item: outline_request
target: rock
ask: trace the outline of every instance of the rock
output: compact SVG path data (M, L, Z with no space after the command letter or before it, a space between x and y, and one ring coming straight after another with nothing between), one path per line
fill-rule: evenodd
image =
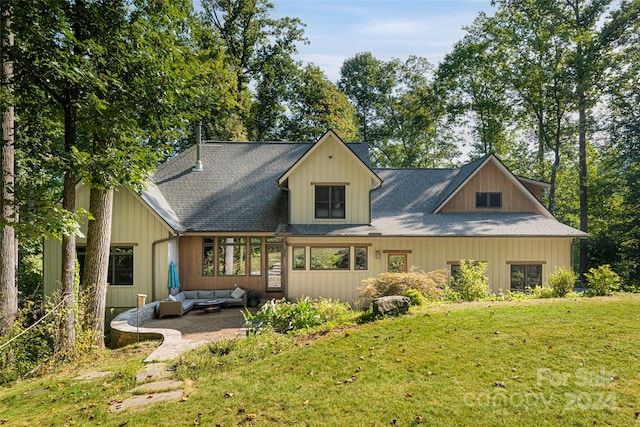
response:
M378 298L373 301L373 312L375 316L384 315L396 315L408 312L410 304L410 300L408 297L400 296L386 296Z

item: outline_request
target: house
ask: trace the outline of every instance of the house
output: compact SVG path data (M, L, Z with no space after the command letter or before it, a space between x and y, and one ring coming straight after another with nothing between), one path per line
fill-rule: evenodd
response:
M514 176L494 155L488 155L457 169L379 169L370 167L368 147L363 143L345 143L330 130L315 143L270 142L266 143L205 143L181 153L159 166L145 192L139 195L125 187L115 193L110 271L107 307L134 307L137 293L146 294L151 301L167 298L167 267L171 260L177 265L182 289L227 289L235 285L256 291L264 298L326 297L346 301L356 301L361 280L388 271L406 271L413 267L428 271L445 268L454 272L463 258L487 262L490 291L521 289L543 283L556 268L572 266L572 245L587 234L558 222L539 200L547 184ZM60 276L60 243L47 240L45 248L45 284L50 293ZM88 187L78 184L77 206L88 207ZM80 256L84 241L78 240ZM201 160L202 170L193 167Z

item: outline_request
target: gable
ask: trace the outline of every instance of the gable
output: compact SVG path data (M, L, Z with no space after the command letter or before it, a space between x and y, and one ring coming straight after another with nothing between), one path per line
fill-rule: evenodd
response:
M371 182L371 188L377 188L381 185L382 181L361 158L357 155L332 131L327 131L300 159L279 178L278 184L283 187L287 186L287 181L291 175L296 173L299 169L310 168L314 169L313 175L316 179L328 181L339 179L339 176L344 176L349 169L356 168L369 175Z
M484 212L488 213L495 212L534 213L549 217L553 217L548 211L530 191L493 156L489 156L468 178L465 182L460 185L434 212L450 213L475 212ZM478 193L501 193L502 203L500 208L476 208L476 194Z

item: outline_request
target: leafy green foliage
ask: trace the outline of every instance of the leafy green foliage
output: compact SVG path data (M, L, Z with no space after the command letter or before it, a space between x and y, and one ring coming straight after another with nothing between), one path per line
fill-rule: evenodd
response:
M621 280L619 275L613 271L609 265L602 265L596 268L592 268L585 274L588 284L587 294L593 296L601 296L610 295L611 293L620 289Z
M577 280L577 275L574 271L564 268L559 268L550 275L549 279L548 284L553 290L555 296L560 297L564 297L569 293L573 291L575 284Z
M459 271L452 279L452 288L462 301L472 301L484 298L488 296L488 278L486 275L487 267L487 263L479 262L477 263L471 260L461 260Z
M284 298L280 300L268 300L254 316L249 310L245 310L244 315L248 334L258 334L270 330L281 333L312 328L345 315L351 310L348 304L329 300L314 300L307 298L301 299L294 303L289 302Z
M540 299L551 298L555 296L555 292L553 288L549 286L535 286L531 291L531 295L533 298Z
M411 302L409 303L413 306L421 306L425 304L425 297L418 290L414 289L409 289L403 293L404 296L409 298Z
M428 273L420 271L413 271L405 273L382 273L375 277L368 278L362 281L362 285L358 288L360 297L370 299L386 296L399 295L403 295L409 290L415 290L427 298L434 299L441 297L448 279L448 275L446 270L436 270Z

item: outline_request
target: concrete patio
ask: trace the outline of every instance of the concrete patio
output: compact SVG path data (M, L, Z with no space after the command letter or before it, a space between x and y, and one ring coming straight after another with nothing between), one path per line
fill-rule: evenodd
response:
M212 342L230 338L241 337L245 337L245 322L242 313L244 309L238 307L222 308L219 312L208 313L203 310L192 310L181 317L175 316L161 319L153 319L146 322L141 326L145 328L152 328L173 329L179 331L182 335L183 340ZM252 308L251 310L254 314L258 308Z

